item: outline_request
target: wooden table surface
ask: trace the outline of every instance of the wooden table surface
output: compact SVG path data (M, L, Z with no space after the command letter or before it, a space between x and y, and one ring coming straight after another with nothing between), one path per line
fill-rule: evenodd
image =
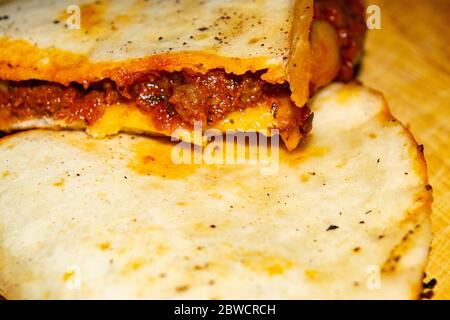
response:
M434 290L434 299L450 299L450 26L450 0L368 0L366 4L378 4L381 9L381 30L370 30L366 45L366 53L361 71L360 78L365 85L382 91L388 100L393 114L401 121L409 127L419 143L425 145L425 154L428 165L430 183L433 187L434 199L432 221L434 237L431 254L426 272L427 279L436 278L438 282Z

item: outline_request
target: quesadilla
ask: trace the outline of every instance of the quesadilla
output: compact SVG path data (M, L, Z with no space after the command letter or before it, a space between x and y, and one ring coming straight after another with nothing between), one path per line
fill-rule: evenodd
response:
M381 94L361 86L334 84L319 92L310 105L315 112L315 130L306 144L292 153L280 148L278 174L261 176L258 165L172 164L171 154L177 144L160 139L122 134L103 140L88 138L84 132L30 131L8 136L0 140L0 293L9 299L120 298L181 299L318 299L397 299L418 298L431 235L429 217L432 199L422 151L406 128L392 117Z
M31 0L26 2L4 1L0 5L0 130L9 131L31 128L61 128L86 129L91 136L103 137L123 131L171 136L178 128L191 133L197 121L205 129L256 131L271 135L273 129L277 129L289 150L294 149L307 135L311 129L312 115L306 103L311 93L334 79L347 81L353 78L354 67L359 61L365 32L364 9L360 0L343 1L313 0L248 1L229 0L189 1L135 1Z

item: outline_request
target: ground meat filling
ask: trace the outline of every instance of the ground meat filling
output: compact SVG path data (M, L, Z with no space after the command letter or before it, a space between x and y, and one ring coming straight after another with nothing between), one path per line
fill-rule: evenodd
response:
M152 73L136 84L131 86L131 90L124 90L134 98L137 105L144 112L156 112L158 123L170 127L173 122L181 122L192 125L194 121L200 121L205 125L212 125L224 119L226 115L233 111L241 110L261 104L268 105L279 104L279 100L290 96L290 91L288 85L272 85L260 79L261 73L247 73L241 76L227 74L222 70L213 70L205 74L194 73L188 70L182 72L170 73Z
M314 19L327 21L337 30L342 63L341 69L337 79L346 82L353 79L355 67L359 62L361 58L366 31L365 8L362 0L314 0Z
M10 82L0 88L0 115L19 120L48 117L69 122L81 120L90 125L99 120L108 106L118 103L134 102L137 108L152 119L156 128L160 130L171 130L181 127L191 128L195 121L200 121L205 125L213 125L223 119L232 111L239 111L261 104L270 106L275 112L283 99L289 99L290 93L288 85L274 85L261 80L261 72L238 75L227 74L224 70L218 69L201 75L188 70L172 73L151 71L130 76L127 81L118 85L109 79L92 84L86 89L75 83L67 87L57 84L38 81ZM309 109L294 107L296 113L291 121L279 121L282 127L277 129L286 131L295 126L301 127L307 125L306 120L309 115Z
M92 85L89 90L85 90L80 86L75 84L66 87L56 83L51 83L39 81L23 81L21 82L10 82L0 88L0 113L3 119L20 120L35 119L45 117L61 120L65 120L69 123L78 120L84 120L89 125L94 123L104 114L104 106L110 105L120 102L120 97L113 83L106 81Z

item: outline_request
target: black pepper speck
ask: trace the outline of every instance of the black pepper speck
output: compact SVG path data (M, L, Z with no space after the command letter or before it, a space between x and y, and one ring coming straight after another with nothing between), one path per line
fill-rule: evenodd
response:
M326 231L330 231L338 229L339 227L335 225L330 225L327 229Z

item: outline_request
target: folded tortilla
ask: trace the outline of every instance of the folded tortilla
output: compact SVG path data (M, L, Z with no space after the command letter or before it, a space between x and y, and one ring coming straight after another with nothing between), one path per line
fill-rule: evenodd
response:
M431 237L429 216L432 198L422 151L406 128L392 117L381 94L356 85L332 85L319 93L311 103L316 115L315 131L305 147L290 153L281 148L276 174L263 175L264 164L174 164L172 154L176 145L166 141L122 134L109 139L95 140L80 132L30 131L3 138L0 142L0 292L8 299L64 299L68 298L233 299L403 299L418 298Z
M14 130L30 128L86 128L93 137L102 137L122 131L170 135L177 129L192 130L193 121L200 121L205 129L256 131L271 135L271 129L278 129L288 148L293 149L309 132L311 119L310 110L305 106L311 91L329 82L337 76L342 65L352 64L341 59L337 28L324 18L313 22L314 2L309 0L257 1L130 1L36 0L24 3L9 1L0 3L0 49L0 96L0 130ZM362 9L356 14L342 10L340 30L364 24ZM355 38L361 39L362 31ZM356 15L357 23L351 23ZM354 34L349 30L347 38Z

